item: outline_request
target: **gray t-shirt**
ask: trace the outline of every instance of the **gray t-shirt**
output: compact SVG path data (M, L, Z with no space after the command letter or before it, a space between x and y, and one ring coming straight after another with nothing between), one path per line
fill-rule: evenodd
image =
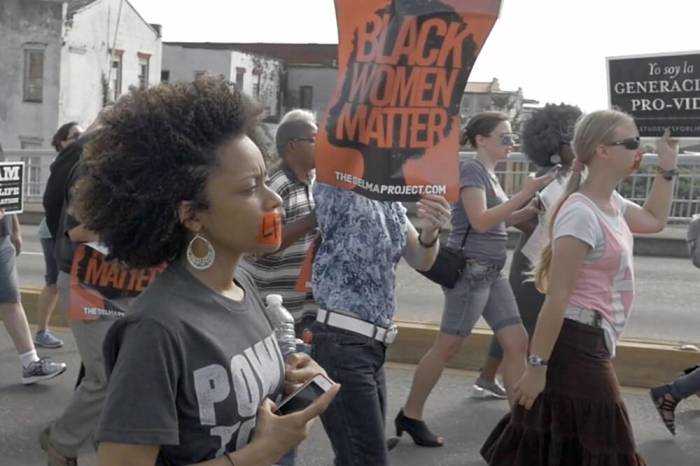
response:
M256 420L257 409L267 396L275 401L281 392L284 376L284 363L271 326L264 314L263 304L248 275L239 269L236 274L236 282L246 291L243 302L231 301L212 291L196 279L181 265L176 263L168 267L134 302L126 317L116 322L107 334L104 345L105 363L110 380L97 437L99 441L133 444L161 445L157 465L183 465L205 461L242 447L249 443Z
M465 245L464 252L465 257L496 262L506 261L506 247L507 235L505 222L500 222L485 233L478 233L470 228ZM478 159L469 159L460 164L460 190L469 187L481 188L485 191L488 210L508 200L508 196L504 192L495 176L490 174ZM451 205L452 221L452 229L449 236L448 247L459 248L470 224L460 196L460 199Z

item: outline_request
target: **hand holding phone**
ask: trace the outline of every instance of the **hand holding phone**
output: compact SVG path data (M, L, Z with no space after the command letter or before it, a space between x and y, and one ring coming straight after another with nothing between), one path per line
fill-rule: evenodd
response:
M329 378L322 374L317 374L298 389L282 401L275 412L275 414L284 415L303 410L314 402L318 398L331 389L334 384Z
M306 438L318 416L325 411L338 393L340 386L321 375L330 384L330 388L324 392L318 397L314 397L317 392L318 385L327 386L322 379L313 378L303 387L282 403L287 404L298 392L302 392L306 386L311 384L313 379L317 379L313 386L298 400L313 398L313 401L300 411L292 412L295 401L284 410L289 409L289 414L283 415L270 399L266 399L258 409L254 434L250 443L240 451L240 458L248 458L246 450L254 452L252 457L256 459L256 463L271 464L275 463L290 449L295 447ZM234 461L238 459L239 450L232 454Z

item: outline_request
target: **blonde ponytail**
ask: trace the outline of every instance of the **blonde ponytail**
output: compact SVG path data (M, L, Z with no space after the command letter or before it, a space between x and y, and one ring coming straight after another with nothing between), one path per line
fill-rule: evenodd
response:
M540 293L547 294L549 271L552 259L553 235L553 229L557 215L569 196L578 190L580 186L583 174L579 171L572 171L565 190L561 197L558 201L554 210L548 221L548 240L546 245L542 252L539 260L535 266L533 275L534 275L535 286Z
M578 190L582 181L581 165L586 165L591 161L598 145L603 144L613 139L615 132L619 126L635 122L630 115L616 110L602 110L587 114L579 119L575 126L572 146L576 159L574 165L579 164L579 169L573 169L564 193L558 202L549 220L549 240L542 252L540 258L534 269L533 274L536 288L542 293L548 293L549 270L552 262L553 230L557 215L569 196Z

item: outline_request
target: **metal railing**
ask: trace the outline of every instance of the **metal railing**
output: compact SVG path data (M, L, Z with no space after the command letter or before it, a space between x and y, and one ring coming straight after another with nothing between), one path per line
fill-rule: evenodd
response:
M700 212L700 155L680 155L679 160L679 168L680 174L674 182L674 193L670 220L683 222L688 220L691 216ZM53 150L19 149L4 150L7 161L24 161L26 168L25 201L29 204L34 203L37 209L41 210L40 204L49 174L49 168L56 154ZM645 154L640 171L622 181L618 187L619 192L625 197L640 204L644 202L652 186L655 175L656 154ZM512 195L520 189L523 179L536 168L520 153L514 153L505 161L498 165L497 171L506 194ZM460 152L460 158L475 158L475 152Z
M673 198L670 216L672 222L686 222L695 214L700 213L700 156L694 155L680 155L678 163L679 175L674 181ZM645 154L639 171L621 182L618 186L618 191L626 198L641 205L646 199L652 187L656 174L655 170L657 154ZM530 163L522 153L512 153L506 161L500 163L496 168L496 172L506 193L510 196L520 190L523 180L537 168ZM473 152L460 152L460 158L472 158L477 155Z

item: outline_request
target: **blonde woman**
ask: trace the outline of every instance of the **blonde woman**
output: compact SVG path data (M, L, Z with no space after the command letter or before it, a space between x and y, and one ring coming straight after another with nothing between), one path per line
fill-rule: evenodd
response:
M631 427L611 362L615 347L629 315L634 294L633 233L652 233L664 229L671 203L673 178L676 173L677 143L670 141L668 130L657 143L658 172L651 192L643 207L623 199L615 190L616 184L639 168L643 155L638 130L629 114L606 110L590 113L577 123L572 143L576 155L569 184L551 219L551 240L535 270L536 285L546 294L533 337L526 371L515 387L516 406L511 414L501 421L484 445L481 453L490 465L571 465L582 466L595 464L644 465L644 461L637 452Z

